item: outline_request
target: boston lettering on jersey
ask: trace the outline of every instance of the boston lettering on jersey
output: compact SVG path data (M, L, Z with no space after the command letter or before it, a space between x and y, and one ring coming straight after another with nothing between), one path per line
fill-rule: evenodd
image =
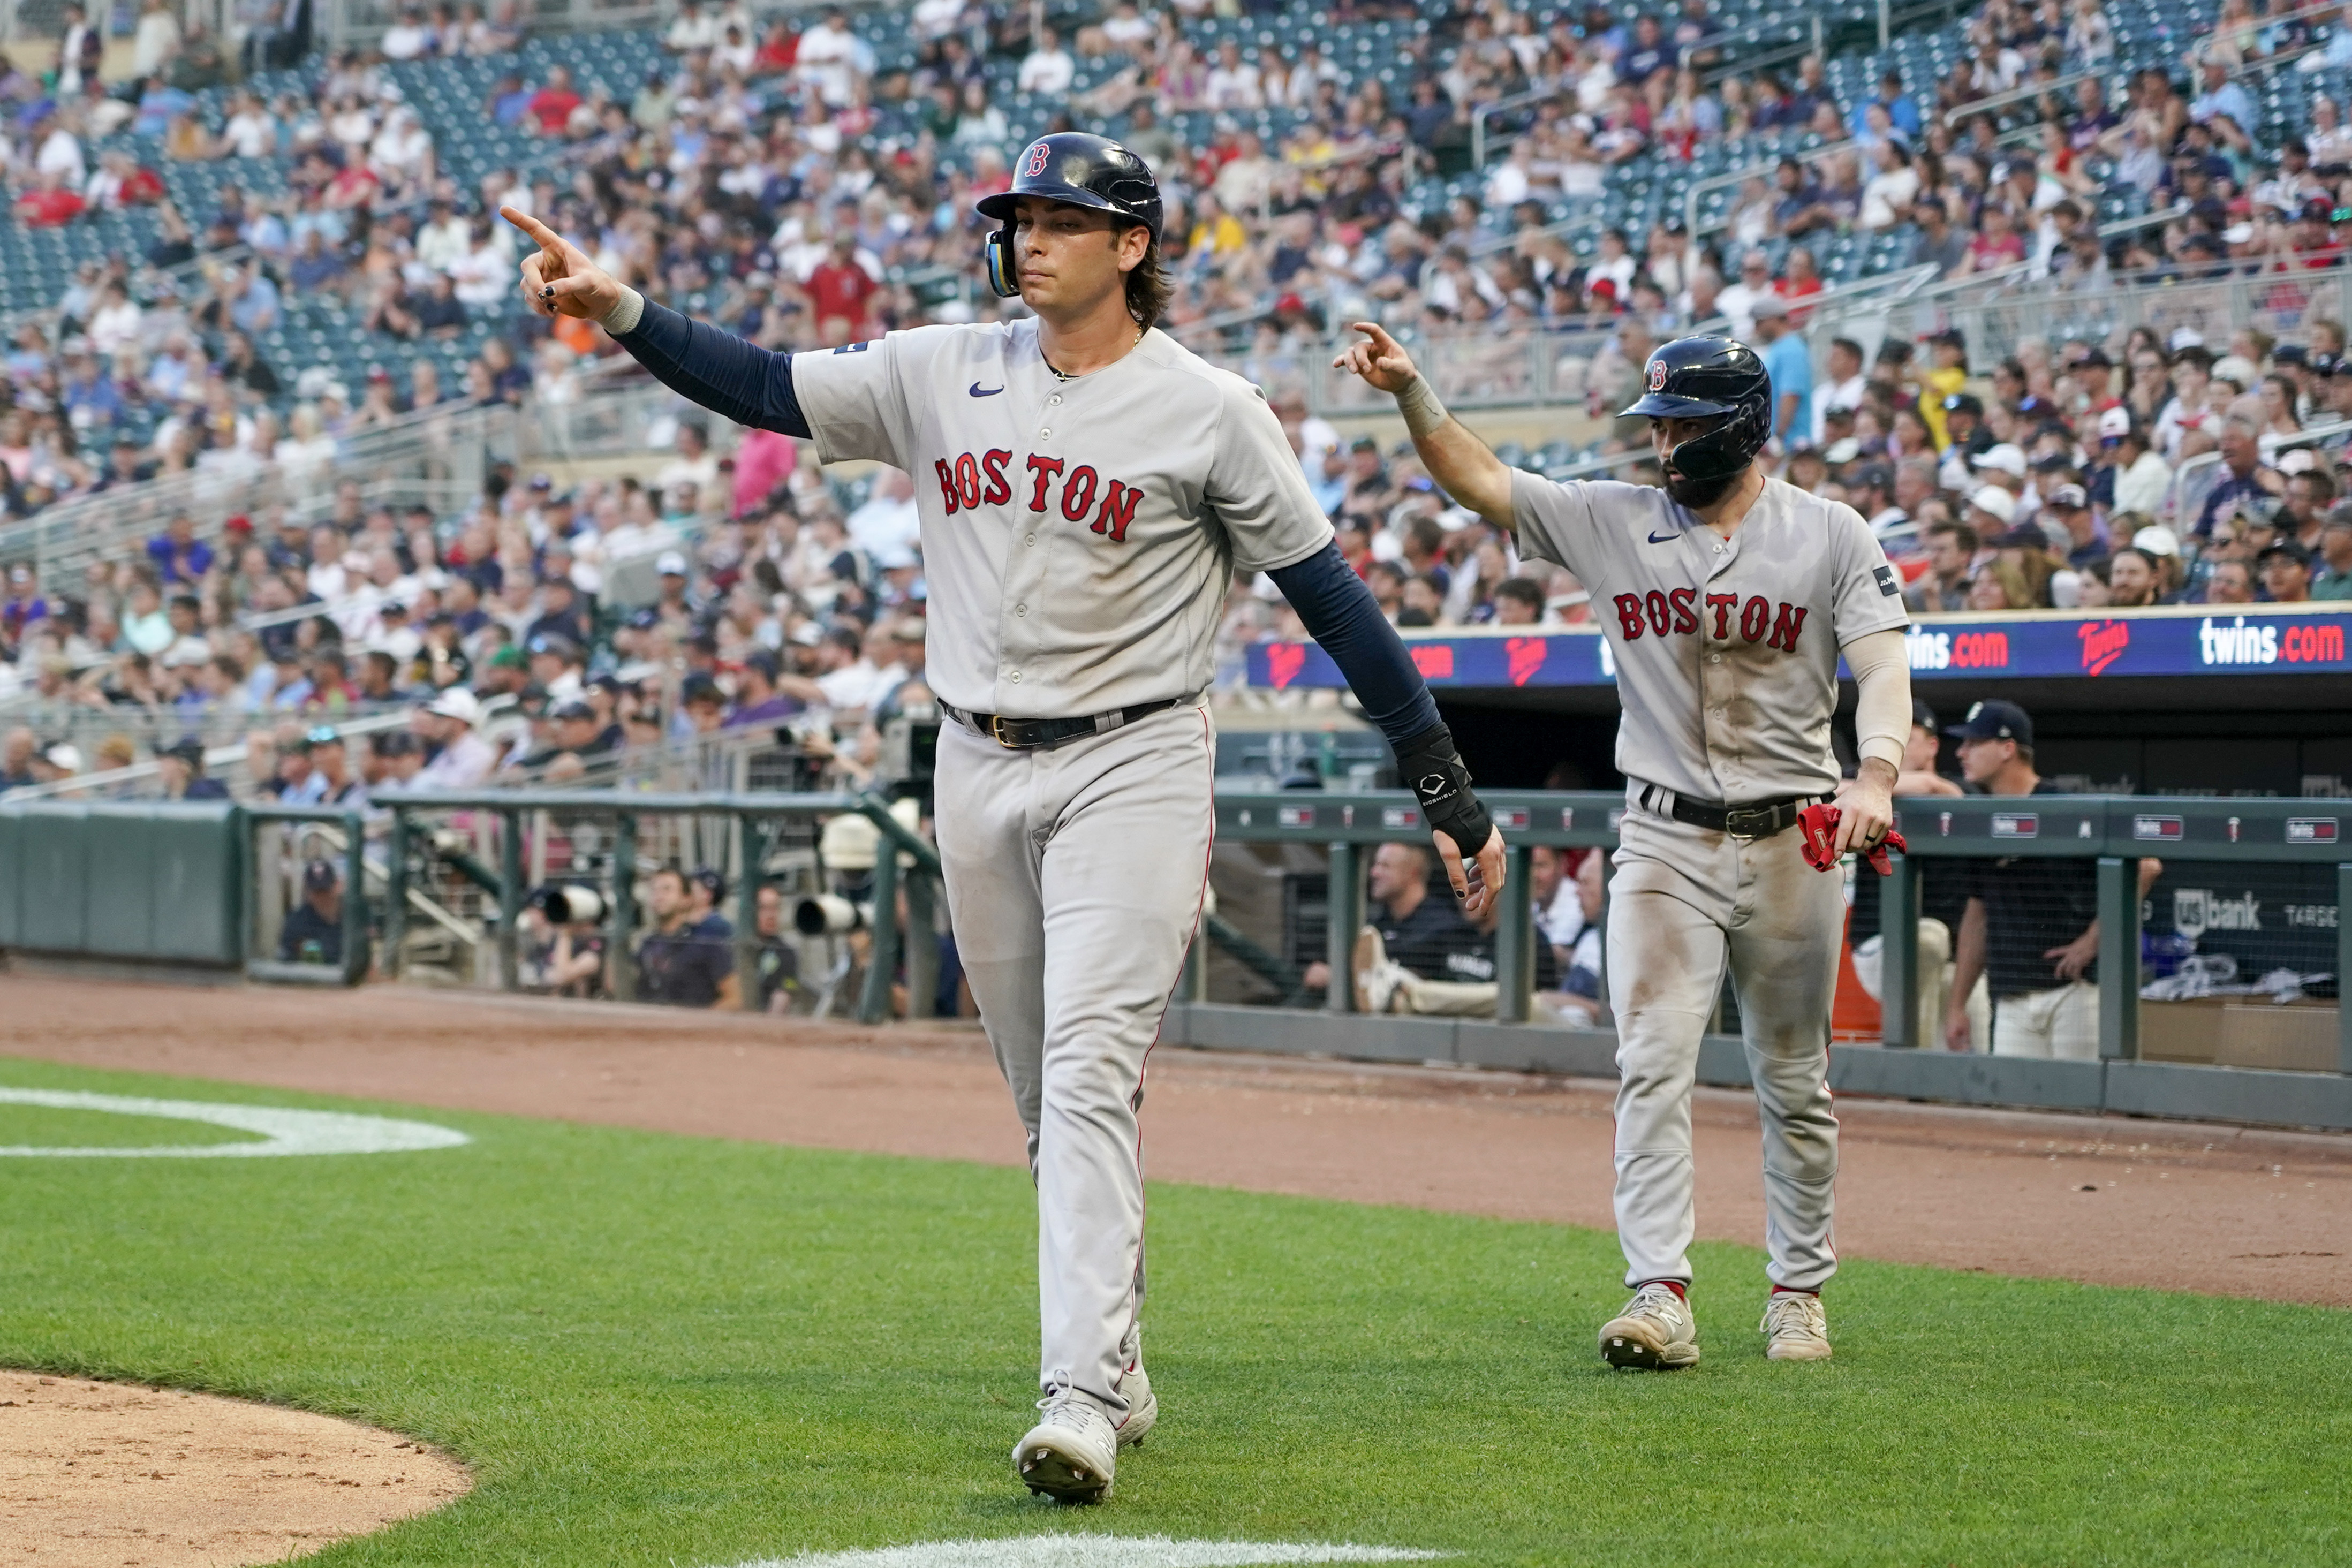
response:
M989 449L976 455L969 451L951 459L934 460L947 515L990 506L1004 507L1013 500L1016 486L1025 489L1025 510L1042 514L1055 507L1070 521L1087 521L1091 514L1090 529L1115 543L1125 543L1142 494L1140 486L1102 478L1093 465L1081 464L1070 468L1064 458L1030 455L1025 460L1026 480L1007 472L1014 455L1007 449Z
M1706 593L1702 612L1699 591L1688 587L1667 591L1652 590L1645 594L1620 593L1612 601L1623 638L1629 644L1646 635L1700 634L1703 615L1712 621L1709 641L1728 642L1735 632L1748 644L1761 642L1772 649L1794 653L1810 608L1753 595L1743 601L1738 594Z

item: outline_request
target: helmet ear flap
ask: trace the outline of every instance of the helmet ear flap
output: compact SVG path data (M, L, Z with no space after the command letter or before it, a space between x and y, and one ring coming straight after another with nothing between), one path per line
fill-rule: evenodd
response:
M1017 298L1020 292L1013 256L1013 237L1012 225L1008 223L987 235L984 252L986 271L991 287L999 298Z

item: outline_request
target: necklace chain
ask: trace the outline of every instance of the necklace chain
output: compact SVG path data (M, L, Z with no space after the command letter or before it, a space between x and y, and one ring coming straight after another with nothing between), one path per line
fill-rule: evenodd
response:
M1062 371L1049 361L1043 361L1049 371L1056 377L1058 381L1066 383L1077 378L1074 374ZM1134 339L1130 342L1129 350L1139 344L1147 329L1139 324Z

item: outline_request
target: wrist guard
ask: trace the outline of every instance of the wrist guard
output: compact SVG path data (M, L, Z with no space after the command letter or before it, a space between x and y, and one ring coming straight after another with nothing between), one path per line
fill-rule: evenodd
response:
M1482 851L1495 829L1492 817L1475 794L1468 772L1446 727L1441 724L1408 739L1397 749L1400 771L1407 787L1412 789L1431 830L1444 831L1454 842L1466 862Z

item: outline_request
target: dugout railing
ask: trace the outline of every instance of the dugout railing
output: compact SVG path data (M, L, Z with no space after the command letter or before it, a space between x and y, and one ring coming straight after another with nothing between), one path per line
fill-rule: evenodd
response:
M2048 796L1907 799L1897 809L1911 850L1877 887L1882 1042L1832 1046L1832 1082L1839 1090L1925 1100L2352 1128L2352 1032L2329 994L2352 960L2352 941L2337 914L2352 895L2351 800ZM638 890L656 866L709 864L727 873L736 971L748 975L759 956L761 888L849 896L858 905L858 961L837 1010L868 1022L941 1012L939 862L931 844L879 795L495 790L388 796L360 813L338 809L58 802L0 803L0 946L23 956L241 968L254 979L355 983L369 974L408 979L414 933L442 933L470 952L457 984L527 990L525 917L550 887L588 885L601 892L605 997L633 999L631 946L646 926ZM1211 912L1160 1038L1196 1048L1602 1076L1613 1074L1613 1034L1538 1020L1533 909L1525 897L1504 899L1494 931L1496 993L1491 1017L1361 1016L1344 981L1316 1002L1301 981L1304 958L1240 916ZM2069 1061L1920 1048L1920 887L1940 862L2054 858L2093 867L2099 928L2098 1059ZM2302 1029L2303 1057L2248 1060L2151 1049L2137 862L2150 855L2206 872L2165 893L2176 932L2201 929L2210 948L2292 930L2309 996L2289 1009L2256 994L2160 1004L2168 1030L2199 1007ZM1223 789L1215 804L1222 843L1288 847L1318 863L1326 891L1318 952L1344 977L1364 908L1364 872L1378 844L1425 837L1417 809L1405 794ZM1526 889L1537 848L1612 849L1622 795L1496 791L1514 886ZM300 871L324 858L346 891L338 961L303 964L281 957L274 925L299 900ZM1748 1082L1741 1042L1727 1028L1702 1046L1700 1081L1727 1086ZM1211 999L1210 949L1247 971L1278 1007ZM845 816L865 824L865 859L826 868L826 825ZM2333 1036L2319 1056L2308 1051L2315 1025Z

